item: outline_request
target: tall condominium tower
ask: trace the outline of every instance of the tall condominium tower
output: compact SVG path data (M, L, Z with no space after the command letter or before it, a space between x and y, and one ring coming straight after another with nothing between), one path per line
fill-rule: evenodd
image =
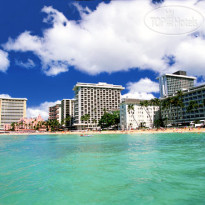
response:
M63 99L61 102L61 120L65 120L67 117L71 117L71 120L69 122L65 122L65 126L67 127L71 127L73 123L74 117L74 101L76 100L70 99Z
M91 83L77 83L74 88L75 94L75 119L74 124L77 128L78 129L82 129L83 126L87 126L90 128L96 128L97 125L101 117L104 113L106 111L111 111L119 109L119 106L121 98L121 91L125 88L120 85L116 85L104 83L93 84ZM80 118L86 114L90 114L90 119L86 122L82 121Z
M178 71L172 74L166 74L157 78L159 79L160 93L160 97L163 98L169 96L170 96L176 93L177 91L182 90L188 89L194 87L194 82L196 79L196 78L191 76L187 76L186 72L184 71Z
M5 123L6 124L10 124L14 122L18 122L22 117L26 117L26 105L27 99L25 98L0 98L0 129L3 129Z

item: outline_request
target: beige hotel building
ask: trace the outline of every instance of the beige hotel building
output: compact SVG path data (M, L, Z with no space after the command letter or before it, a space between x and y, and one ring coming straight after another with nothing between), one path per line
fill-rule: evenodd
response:
M110 111L119 110L120 106L121 98L121 92L125 88L120 85L116 85L104 83L99 82L101 83L96 84L90 83L77 83L74 88L75 93L74 114L75 117L74 122L74 126L79 130L83 128L85 126L91 128L96 128L99 121L103 115L105 111L109 112ZM81 117L86 114L90 114L90 118L88 122L85 122L81 121Z
M18 122L22 117L26 117L26 105L27 99L25 98L0 98L0 129L4 129L4 124L10 124L14 122Z

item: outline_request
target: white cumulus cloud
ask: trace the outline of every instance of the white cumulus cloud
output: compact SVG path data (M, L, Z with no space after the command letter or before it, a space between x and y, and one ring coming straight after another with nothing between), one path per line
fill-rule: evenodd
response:
M136 82L131 82L127 83L126 89L128 89L128 93L123 95L122 94L122 98L129 98L142 99L149 100L156 97L152 94L154 93L158 93L159 91L159 84L153 81L152 81L148 78L143 78Z
M0 94L0 98L11 98L11 96L7 94Z
M34 64L33 60L29 59L25 62L24 62L17 60L16 59L15 64L21 67L28 68L29 69L35 67L35 62Z
M47 102L47 101L42 103L38 106L30 107L27 108L27 117L30 118L34 118L38 116L40 114L43 119L46 120L48 119L49 113L49 107L53 106L60 103L62 101L57 100L59 101L51 102Z
M2 50L0 50L0 71L4 72L7 71L8 68L10 64L10 62L8 58L8 53Z
M173 72L179 69L186 70L189 74L201 76L205 76L205 71L204 67L205 61L204 55L205 51L205 24L198 31L197 36L188 34L171 36L160 34L151 30L146 26L144 21L147 13L154 9L157 5L151 4L149 0L135 0L131 1L112 1L108 4L100 3L94 12L86 8L76 5L81 15L81 21L68 20L63 13L51 7L45 7L41 10L47 14L47 18L42 21L52 24L51 28L45 29L42 37L34 35L30 32L26 31L21 34L15 39L10 39L3 47L9 51L12 50L23 52L31 51L38 56L41 61L43 71L48 75L54 76L67 71L70 66L74 66L78 70L91 74L97 74L102 72L106 72L110 73L135 68L152 70L157 73ZM205 1L190 0L182 1L167 0L162 4L165 6L174 5L185 6L201 13L205 13ZM169 56L173 56L175 60L175 64L171 66L168 62ZM182 12L185 16L187 12Z

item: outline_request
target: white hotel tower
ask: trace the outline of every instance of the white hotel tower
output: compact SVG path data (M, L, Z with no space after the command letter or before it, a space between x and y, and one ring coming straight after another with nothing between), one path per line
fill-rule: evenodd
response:
M196 78L191 76L187 76L187 73L184 71L178 71L172 74L166 74L161 76L157 78L159 80L160 90L160 97L163 98L170 96L171 96L177 92L177 91L182 90L182 91L194 87L194 82L196 79Z
M101 83L96 84L88 83L77 83L74 88L75 94L75 119L74 126L78 129L82 129L83 126L87 126L92 129L92 128L96 128L98 123L105 111L110 111L119 110L119 108L121 97L121 92L125 88L120 85L116 85L104 83L99 82ZM86 114L90 114L90 118L88 122L83 122L81 121L81 117Z

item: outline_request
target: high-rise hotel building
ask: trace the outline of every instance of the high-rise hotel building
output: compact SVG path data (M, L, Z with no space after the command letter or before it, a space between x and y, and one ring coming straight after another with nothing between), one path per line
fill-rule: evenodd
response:
M91 83L77 83L74 88L75 94L75 107L74 109L75 113L75 117L74 126L78 129L82 129L83 126L87 126L92 129L92 128L96 128L96 127L98 123L105 111L108 111L119 110L119 107L121 99L121 91L125 88L120 85L116 85L104 83L93 84ZM83 122L80 118L86 114L90 114L90 118L87 122Z
M56 119L60 124L61 122L61 104L57 104L51 107L49 107L49 118L47 119L51 120L53 120Z
M61 102L61 120L65 120L67 117L71 117L71 120L70 121L65 123L66 128L67 127L71 127L73 123L74 117L74 101L76 100L72 99L63 99Z
M159 77L159 81L162 100L166 100L166 98L172 95L173 96L177 96L176 91L181 90L182 94L181 98L183 103L183 107L172 105L174 104L170 104L167 108L161 109L161 113L162 119L166 119L166 124L169 125L188 125L194 121L205 121L205 85L202 85L195 87L194 84L195 77L187 76L186 77L186 72L182 71L179 71L173 74L167 74L161 77ZM191 110L190 111L189 107L191 103L193 103L197 106Z
M0 98L0 129L2 129L4 128L4 124L10 124L14 122L18 122L20 119L21 118L26 117L26 105L27 99L25 98Z
M160 97L163 98L170 96L171 96L177 92L179 90L184 90L189 89L193 87L194 87L194 82L196 79L196 78L191 76L187 76L186 72L184 71L178 71L172 74L167 74L163 75L158 78L160 87Z
M66 118L70 116L71 118L71 120L70 121L65 123L65 126L66 127L71 127L73 123L74 115L74 100L72 99L63 99L60 104L57 104L53 106L49 107L49 120L53 120L56 119L60 124L64 124L64 123L62 123Z

